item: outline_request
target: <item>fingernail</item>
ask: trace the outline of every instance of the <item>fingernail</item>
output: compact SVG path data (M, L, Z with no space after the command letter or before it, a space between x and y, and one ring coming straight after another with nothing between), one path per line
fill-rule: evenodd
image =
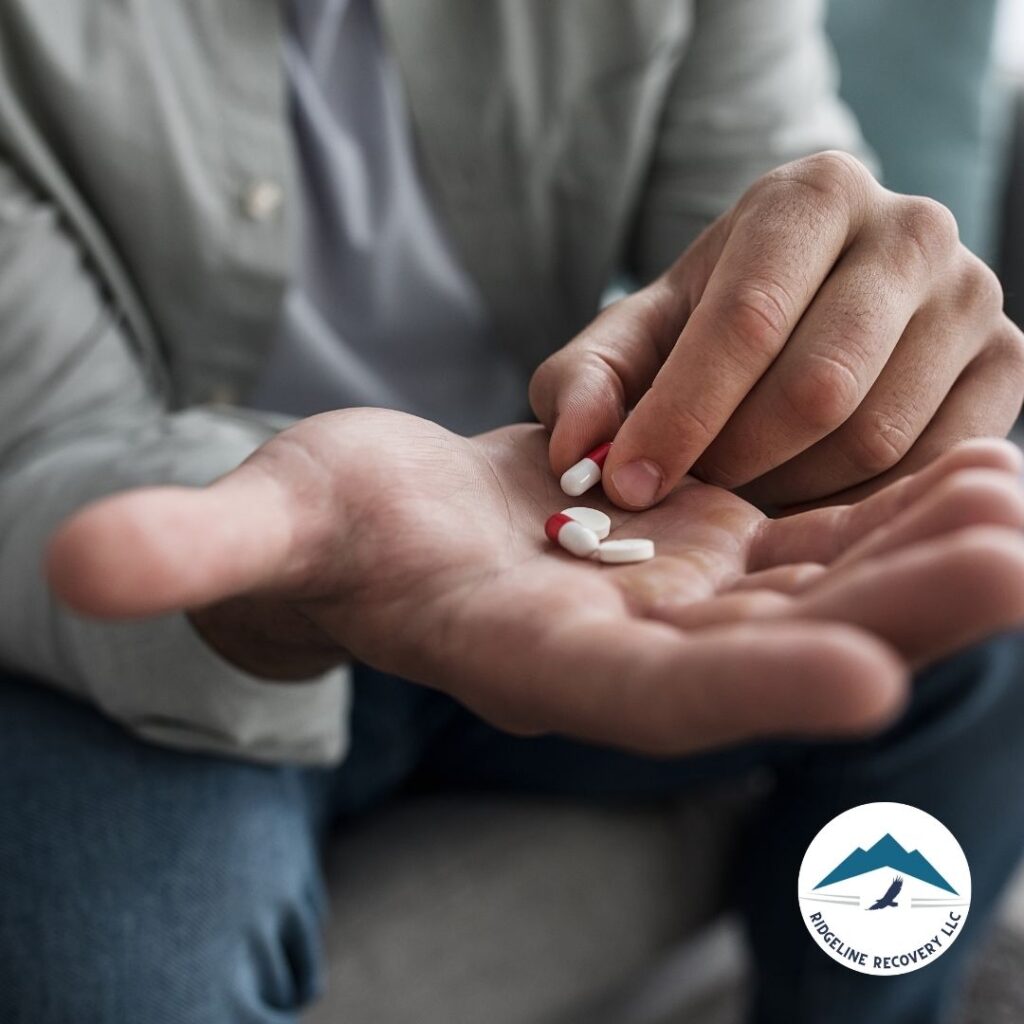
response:
M653 461L641 459L629 463L616 470L612 475L612 482L620 497L626 504L639 508L649 506L654 500L662 485L663 475L659 467Z

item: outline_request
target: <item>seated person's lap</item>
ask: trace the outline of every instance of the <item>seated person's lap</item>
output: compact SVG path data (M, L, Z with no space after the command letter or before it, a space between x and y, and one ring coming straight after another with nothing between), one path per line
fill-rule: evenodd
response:
M770 761L797 797L772 812L792 819L793 847L821 825L833 802L839 810L860 799L906 799L939 814L958 833L972 861L986 862L993 885L1010 870L1021 840L1016 832L1000 841L985 810L987 793L1006 799L998 781L1020 761L1016 749L1024 707L1014 668L1017 640L1010 639L971 651L921 678L911 715L886 736L866 743L824 746L762 745L662 762L549 738L522 739L499 733L442 695L369 670L357 670L350 755L338 770L250 764L158 748L135 739L93 710L28 681L8 677L0 683L0 743L5 755L0 791L0 990L32 1024L73 1019L157 1021L172 1003L180 1020L266 1020L271 1007L285 1013L313 997L321 979L319 929L326 904L316 854L328 828L408 786L522 790L599 798L657 798ZM935 758L940 752L949 771L936 777ZM970 760L981 745L987 756Z

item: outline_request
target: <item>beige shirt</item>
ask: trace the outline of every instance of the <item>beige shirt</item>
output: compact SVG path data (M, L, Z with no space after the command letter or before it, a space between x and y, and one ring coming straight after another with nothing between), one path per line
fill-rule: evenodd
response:
M39 568L47 537L62 518L92 498L134 485L157 482L204 483L233 467L281 425L275 418L233 406L260 373L296 259L293 226L296 173L280 60L282 32L276 0L61 0L7 0L0 8L0 659L95 704L129 728L155 741L261 759L324 762L344 752L347 691L343 669L299 685L276 686L238 672L207 649L180 615L124 625L89 622L56 605ZM856 128L840 103L815 0L382 0L383 24L402 74L424 178L444 227L479 288L504 348L529 366L563 343L592 316L605 283L621 267L644 279L660 270L757 175L786 160L824 147L858 148Z

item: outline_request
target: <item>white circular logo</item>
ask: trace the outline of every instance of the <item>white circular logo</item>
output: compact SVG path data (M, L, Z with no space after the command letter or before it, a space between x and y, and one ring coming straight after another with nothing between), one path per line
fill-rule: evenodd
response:
M806 851L799 874L798 895L803 920L814 940L830 957L852 970L871 975L896 975L918 970L942 955L963 931L971 900L971 876L966 858L955 836L936 818L910 805L881 802L857 806L837 816L820 831Z

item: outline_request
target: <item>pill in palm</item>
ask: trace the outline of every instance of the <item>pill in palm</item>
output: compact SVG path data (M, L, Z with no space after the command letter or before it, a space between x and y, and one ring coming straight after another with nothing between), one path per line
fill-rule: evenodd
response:
M563 513L556 513L548 518L545 525L545 532L549 539L574 555L584 558L594 553L598 548L600 541L594 532L579 522Z
M601 480L602 468L611 445L610 442L600 445L563 473L560 479L560 486L564 493L571 496L580 496Z
M644 538L631 538L602 541L597 549L597 557L602 563L615 564L620 564L645 561L654 557L655 552L653 540Z
M571 507L562 510L561 514L567 516L594 532L600 541L609 536L611 528L611 518L600 510L587 507Z

